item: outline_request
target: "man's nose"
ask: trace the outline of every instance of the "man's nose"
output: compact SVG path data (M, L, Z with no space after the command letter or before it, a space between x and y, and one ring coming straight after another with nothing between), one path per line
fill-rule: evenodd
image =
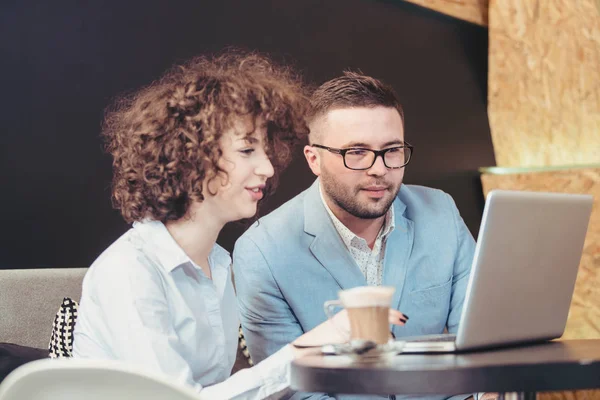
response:
M383 159L383 155L377 155L374 164L367 171L368 174L371 175L381 176L386 174L388 172L388 168L385 165Z

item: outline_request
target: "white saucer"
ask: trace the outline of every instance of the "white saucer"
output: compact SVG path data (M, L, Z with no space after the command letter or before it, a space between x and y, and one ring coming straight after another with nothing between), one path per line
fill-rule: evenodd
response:
M403 341L390 340L388 343L376 346L370 349L360 353L349 343L322 346L321 351L322 355L343 355L350 356L358 360L379 359L386 358L390 356L394 356L401 353L405 342Z

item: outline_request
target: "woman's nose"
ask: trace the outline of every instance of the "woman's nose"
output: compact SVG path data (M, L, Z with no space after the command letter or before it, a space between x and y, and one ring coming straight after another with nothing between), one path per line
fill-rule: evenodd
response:
M274 174L274 168L271 162L268 157L268 156L265 155L260 161L255 171L257 175L265 176L268 178L272 177Z

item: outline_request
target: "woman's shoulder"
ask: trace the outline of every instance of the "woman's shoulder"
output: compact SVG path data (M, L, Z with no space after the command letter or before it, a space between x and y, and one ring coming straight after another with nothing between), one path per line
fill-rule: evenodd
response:
M123 274L121 275L136 274L151 269L153 264L145 247L145 243L142 237L132 228L127 231L102 252L91 265L88 275L94 276L111 274Z
M136 234L135 229L130 229L104 250L92 264L84 277L82 289L82 304L95 304L101 307L113 305L116 303L133 304L139 299L164 298L164 285L165 277L156 261L148 250L152 247L146 244Z

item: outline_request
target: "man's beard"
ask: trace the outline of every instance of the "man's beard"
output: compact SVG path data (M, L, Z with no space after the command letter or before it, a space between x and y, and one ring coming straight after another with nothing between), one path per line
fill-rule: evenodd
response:
M381 179L376 179L368 184L364 184L351 187L347 187L339 183L335 178L322 170L321 179L323 190L336 205L348 213L358 218L365 219L375 219L384 216L390 208L400 189L400 183L396 187L391 183ZM387 191L394 195L378 199L369 200L361 202L358 197L361 188L369 185L378 185L388 187Z

